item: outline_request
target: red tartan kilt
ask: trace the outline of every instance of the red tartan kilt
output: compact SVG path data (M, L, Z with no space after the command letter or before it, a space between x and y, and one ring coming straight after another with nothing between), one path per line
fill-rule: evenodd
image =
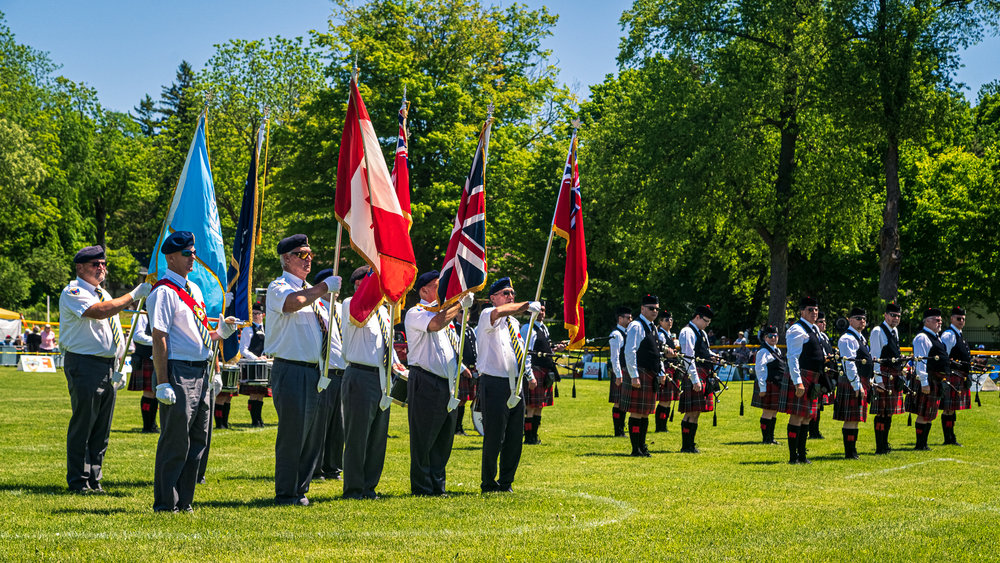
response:
M155 377L153 363L151 359L144 359L141 366L133 366L132 372L129 379L127 390L132 391L151 391L155 388L154 381Z
M474 400L476 393L477 379L473 377L466 378L460 376L459 379L457 399L461 401L469 401Z
M785 413L793 416L810 417L814 415L818 409L818 400L810 399L810 388L816 380L818 376L817 372L802 369L800 372L805 388L805 392L802 397L796 397L796 387L789 374L783 378L779 395L779 404L778 408L779 412Z
M615 380L613 373L609 377L610 384L609 397L608 402L614 404L619 404L621 399L621 394L622 386L626 384L623 381L622 385L616 385Z
M533 367L532 372L537 383L535 389L531 390L528 380L524 378L523 385L523 393L526 408L540 409L554 404L553 386L543 387L546 373L543 369Z
M940 403L939 409L943 411L965 410L970 408L971 404L971 395L970 390L964 388L965 378L965 372L959 372L944 376L950 385L942 383L942 397Z
M261 394L266 397L271 397L272 395L270 386L250 385L240 382L238 395L242 395Z
M929 421L936 419L940 404L940 390L941 386L934 374L929 374L929 380L930 394L924 394L920 389L918 379L913 386L919 390L906 396L905 403L906 411L910 413L915 414ZM914 378L916 381L916 374Z
M673 367L667 367L666 370L667 377L663 384L659 388L657 392L657 401L662 402L668 402L677 401L680 396L679 384L671 381L671 379L677 376Z
M763 400L760 396L758 384L755 378L753 394L751 402L751 407L759 408L765 410L778 410L778 406L781 389L779 385L772 383L765 382L766 390Z
M638 368L640 387L636 389L623 379L621 390L621 401L620 408L624 411L635 414L650 414L654 412L656 404L656 395L654 387L654 374L642 368Z
M854 392L850 382L846 376L839 377L834 406L834 420L849 422L866 422L868 408L867 396L863 397L859 394ZM871 391L869 387L863 379L862 382L862 388L867 393Z
M906 412L904 406L903 395L903 391L894 391L895 387L895 377L901 377L900 370L895 369L883 366L881 367L882 381L882 386L889 391L885 392L873 389L869 397L870 403L869 414L877 416L890 416Z
M679 412L710 412L714 410L714 394L706 391L710 373L708 369L702 367L698 367L697 372L702 385L702 392L695 392L689 377L685 374L682 383L682 390L677 408Z

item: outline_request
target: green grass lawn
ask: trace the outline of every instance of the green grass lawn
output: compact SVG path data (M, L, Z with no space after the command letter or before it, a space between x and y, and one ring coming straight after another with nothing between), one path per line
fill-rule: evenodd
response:
M758 411L746 405L746 416L739 417L739 384L722 395L717 428L704 416L697 436L702 455L680 454L679 415L666 434L650 434L652 458L630 458L627 438L612 439L606 382L581 381L572 399L570 382L563 383L555 406L544 410L540 445L525 447L513 494L479 495L480 437L457 437L449 469L450 498L409 497L406 415L403 409L393 406L387 462L377 501L340 501L341 482L314 482L308 507L273 507L273 459L276 416L269 400L265 404L266 429L250 429L245 397L235 399L230 430L214 433L207 485L197 487L193 514L154 515L151 509L155 435L140 434L139 392L120 392L104 472L106 495L82 497L65 494L65 434L70 408L63 374L24 374L2 367L0 381L0 559L257 560L265 559L438 560L869 560L996 560L1000 498L995 487L1000 468L994 434L1000 414L1000 400L995 393L983 393L983 406L958 414L957 434L964 447L943 447L939 421L934 424L930 452L912 452L913 432L904 415L895 419L891 441L897 450L889 456L875 456L871 423L862 426L859 461L844 461L839 427L828 408L822 421L826 440L810 441L811 466L787 466L787 447L759 445ZM787 417L780 414L777 435L782 442Z

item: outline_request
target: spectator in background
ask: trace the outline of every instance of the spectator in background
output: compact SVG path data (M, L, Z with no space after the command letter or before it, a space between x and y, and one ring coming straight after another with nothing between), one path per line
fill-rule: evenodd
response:
M46 324L40 335L39 351L43 353L52 353L55 348L55 334L50 324Z
M12 346L13 344L13 338L10 334L6 335L4 340L4 344L8 346Z
M28 353L35 353L39 352L42 340L39 329L36 325L28 335L27 335L25 343Z

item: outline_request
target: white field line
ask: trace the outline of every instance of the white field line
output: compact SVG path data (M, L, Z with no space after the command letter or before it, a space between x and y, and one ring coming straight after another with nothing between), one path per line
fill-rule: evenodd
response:
M878 475L904 470L930 463L943 462L951 462L963 464L968 463L962 460L951 458L936 458L927 460L904 465L896 467L887 468L876 471L859 473L847 475L843 478L850 479L868 477Z

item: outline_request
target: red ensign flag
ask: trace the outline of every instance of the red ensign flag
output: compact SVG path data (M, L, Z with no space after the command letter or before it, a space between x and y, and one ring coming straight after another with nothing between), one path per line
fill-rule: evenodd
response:
M582 347L586 341L585 333L584 312L581 301L588 284L586 247L582 211L582 201L577 161L577 136L574 130L559 192L553 224L553 231L567 240L564 291L564 325L568 331L569 337L568 350Z

